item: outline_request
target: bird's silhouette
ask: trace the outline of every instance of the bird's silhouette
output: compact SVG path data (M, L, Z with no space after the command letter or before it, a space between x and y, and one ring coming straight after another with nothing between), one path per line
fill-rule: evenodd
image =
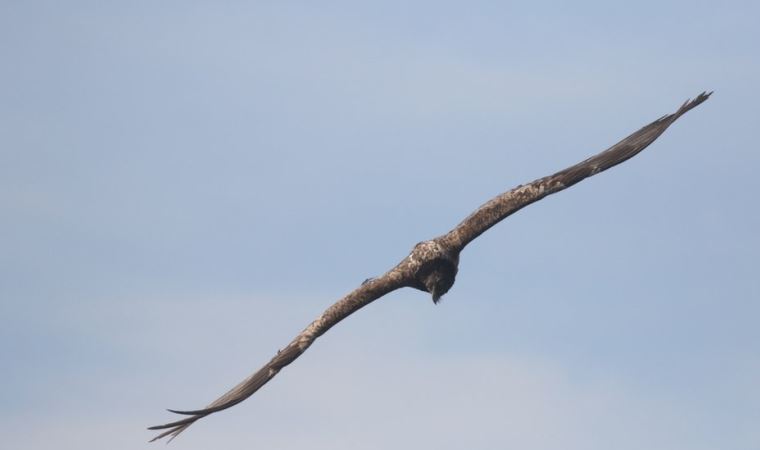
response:
M364 306L395 290L405 287L411 287L430 293L435 304L453 286L458 269L459 255L466 245L490 228L518 210L549 195L565 189L587 178L623 162L637 154L658 138L669 126L685 113L708 99L711 93L703 92L694 99L686 102L673 114L666 115L647 125L606 150L579 163L556 173L516 187L495 197L478 208L453 229L444 235L416 244L408 256L383 275L365 280L361 285L328 308L260 369L203 409L185 411L175 410L168 411L189 417L180 420L148 428L152 430L164 430L151 441L168 436L172 439L196 421L210 414L232 407L248 398L305 351L316 339L342 320Z

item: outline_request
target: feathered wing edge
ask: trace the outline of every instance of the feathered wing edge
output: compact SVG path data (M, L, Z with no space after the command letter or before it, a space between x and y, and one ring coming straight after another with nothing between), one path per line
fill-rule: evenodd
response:
M681 116L708 99L712 92L703 92L692 100L688 100L674 113L662 117L640 129L606 150L579 163L554 174L517 187L499 195L484 204L443 237L444 241L453 249L460 251L470 242L503 219L524 207L549 195L565 189L585 179L625 161L636 155L653 142L674 122Z
M196 421L208 415L231 407L245 400L258 390L277 374L280 370L295 360L320 336L333 326L360 308L397 289L409 285L410 277L402 263L384 275L367 281L331 306L281 350L264 366L203 409L186 411L168 410L173 413L190 416L184 419L148 428L150 430L165 430L153 438L150 442L169 436L169 442Z

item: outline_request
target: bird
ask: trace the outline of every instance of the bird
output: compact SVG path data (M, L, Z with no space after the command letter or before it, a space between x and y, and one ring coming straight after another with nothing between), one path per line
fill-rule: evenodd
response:
M366 279L355 289L330 306L261 368L204 408L193 410L167 410L186 418L147 428L160 432L150 442L169 436L169 442L199 419L231 407L247 399L303 353L321 336L331 328L361 308L395 290L410 287L430 294L434 303L438 303L454 284L458 269L460 252L473 240L510 215L531 204L623 162L638 154L653 142L677 119L709 98L712 92L703 92L696 97L683 103L676 112L660 117L607 149L583 161L553 174L516 187L498 195L480 206L448 233L416 244L404 259L381 276Z

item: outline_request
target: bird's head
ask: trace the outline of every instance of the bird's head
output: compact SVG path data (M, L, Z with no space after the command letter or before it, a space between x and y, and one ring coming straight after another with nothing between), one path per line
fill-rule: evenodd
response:
M450 251L436 239L418 243L414 248L409 256L416 266L414 273L415 282L413 287L431 294L433 302L437 304L441 297L453 286L458 269L459 253Z

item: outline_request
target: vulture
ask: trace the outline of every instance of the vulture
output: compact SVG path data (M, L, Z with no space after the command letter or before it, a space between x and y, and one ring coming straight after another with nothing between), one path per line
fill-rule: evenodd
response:
M688 111L706 101L713 92L703 92L693 99L685 102L676 112L663 116L633 133L608 149L572 166L553 174L516 187L498 195L482 205L446 234L416 244L407 256L383 275L365 280L362 284L329 307L283 348L264 366L204 408L193 410L168 410L186 418L148 428L161 431L151 442L169 436L171 440L199 419L234 406L248 398L308 349L315 340L341 321L361 308L391 292L404 287L410 287L429 293L435 304L453 286L457 272L460 252L472 241L490 228L517 211L547 196L566 189L583 180L629 159L636 155L657 139L667 128Z

